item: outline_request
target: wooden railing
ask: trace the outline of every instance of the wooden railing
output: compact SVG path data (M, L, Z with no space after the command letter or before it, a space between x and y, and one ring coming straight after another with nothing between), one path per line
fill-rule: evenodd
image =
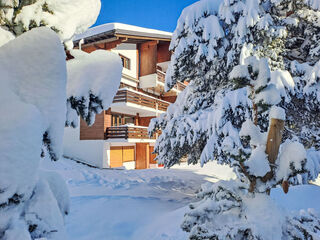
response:
M186 87L186 85L181 82L178 81L175 86L176 89L180 91L183 91Z
M161 72L163 71L157 70L157 80L163 83L165 83L165 73Z
M117 139L121 138L128 139L154 139L157 137L155 136L154 136L150 138L148 134L148 128L146 127L141 127L122 126L118 127L108 127L106 130L105 139L112 139L116 138Z
M161 110L162 111L166 111L170 103L151 97L149 97L143 94L138 93L134 91L126 90L118 90L117 94L116 95L113 100L113 103L125 102L127 103L128 102L140 105L141 106L149 107L155 109Z
M160 82L165 83L165 73L157 69L157 80ZM186 87L186 85L181 82L177 82L175 86L173 87L176 89L180 91L183 91Z

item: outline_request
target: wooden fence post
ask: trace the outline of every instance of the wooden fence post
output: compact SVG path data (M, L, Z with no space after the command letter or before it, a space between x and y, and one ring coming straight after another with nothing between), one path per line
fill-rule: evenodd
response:
M268 135L266 147L266 152L268 155L268 159L270 163L270 164L274 164L276 160L278 155L279 149L281 143L283 131L284 129L284 120L271 118L271 121L269 130Z
M270 164L271 169L273 168L272 167L275 163L279 153L280 144L281 144L284 127L284 120L272 118L270 123L266 147L266 153L268 156L268 160ZM269 180L273 177L273 173L274 172L270 171L262 178L263 182L267 182ZM282 184L283 188L283 190L286 194L288 192L288 188L289 186L287 182L286 181Z

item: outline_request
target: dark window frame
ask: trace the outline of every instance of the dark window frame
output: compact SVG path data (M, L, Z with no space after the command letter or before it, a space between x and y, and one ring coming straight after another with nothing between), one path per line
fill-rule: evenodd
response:
M123 56L125 55L119 54L120 58L121 58L123 67L129 70L131 70L131 60L127 57Z

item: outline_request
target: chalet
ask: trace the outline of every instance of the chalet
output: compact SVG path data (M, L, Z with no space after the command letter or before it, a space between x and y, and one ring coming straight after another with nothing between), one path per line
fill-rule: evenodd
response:
M174 102L178 94L185 88L184 84L179 82L170 92L164 92L164 83L165 75L170 58L169 46L171 38L171 33L157 30L144 28L118 23L108 23L90 29L77 37L74 43L75 47L90 53L98 49L104 49L117 53L121 57L123 65L123 73L119 89L110 108L97 116L94 124L90 127L81 119L79 129L66 129L64 153L88 164L101 168L124 167L128 169L143 169L157 166L153 152L154 144L157 136L149 137L147 131L150 120L165 112L170 103Z

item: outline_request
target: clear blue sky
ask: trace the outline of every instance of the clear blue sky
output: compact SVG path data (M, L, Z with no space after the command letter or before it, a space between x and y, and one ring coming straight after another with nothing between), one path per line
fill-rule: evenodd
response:
M105 23L113 22L117 22L135 25L143 27L152 28L167 31L174 31L178 19L183 9L187 6L197 1L198 0L101 0L102 4L101 11L97 21L95 25L99 25Z

